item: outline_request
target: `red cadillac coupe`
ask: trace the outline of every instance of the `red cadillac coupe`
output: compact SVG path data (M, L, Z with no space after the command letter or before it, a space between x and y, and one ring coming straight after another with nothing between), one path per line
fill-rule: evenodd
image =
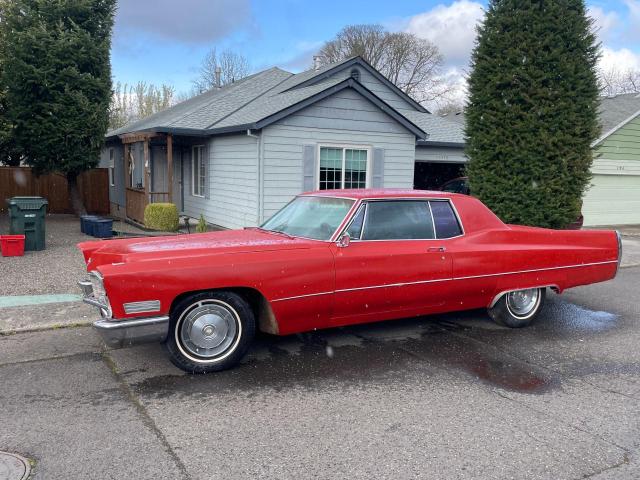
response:
M80 244L90 277L80 282L86 302L99 308L102 318L94 324L111 346L147 341L163 342L173 363L187 372L202 373L226 369L237 363L246 352L257 330L279 335L367 322L486 307L493 320L510 328L529 325L540 311L548 288L559 294L567 288L613 279L621 260L621 237L614 231L561 231L504 224L476 198L455 193L384 189L309 192L296 197L260 227L201 234L84 242Z

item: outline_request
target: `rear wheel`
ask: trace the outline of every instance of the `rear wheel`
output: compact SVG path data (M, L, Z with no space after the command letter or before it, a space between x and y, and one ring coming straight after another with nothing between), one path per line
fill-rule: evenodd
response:
M521 328L529 325L533 322L540 310L544 302L546 290L545 288L532 288L509 292L504 294L488 311L493 320L502 325L512 328Z
M227 369L238 363L246 352L255 334L255 318L252 310L245 300L235 293L221 291L194 294L180 301L172 311L169 332L165 345L172 363L183 370L192 373L205 373Z

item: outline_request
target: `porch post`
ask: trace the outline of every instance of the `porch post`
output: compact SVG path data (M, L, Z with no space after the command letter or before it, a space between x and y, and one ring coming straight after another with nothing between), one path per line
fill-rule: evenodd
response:
M129 156L130 147L129 143L125 143L124 146L124 182L125 188L131 187L130 182L131 177L129 172L131 167L130 164L130 154Z
M168 172L167 176L168 190L168 202L173 204L173 190L172 192L173 184L173 141L172 134L167 134L167 164Z
M149 173L151 168L150 161L149 142L149 138L145 136L144 143L144 163L143 167L144 183L145 201L145 205L151 203L150 194L150 184L149 186L150 177Z

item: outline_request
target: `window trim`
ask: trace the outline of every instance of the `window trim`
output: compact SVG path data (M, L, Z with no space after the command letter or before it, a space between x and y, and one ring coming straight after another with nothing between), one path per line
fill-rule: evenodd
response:
M350 241L361 241L365 225L367 216L368 203L366 201L362 201L359 205L355 212L349 220L344 229L343 234L347 234L348 231L355 220L360 213L360 211L364 211L363 222L360 230L360 234L358 238L354 238L350 236Z
M342 187L338 190L352 190L350 189L344 188L346 164L345 153L347 149L354 150L365 150L367 153L367 158L365 180L365 188L370 188L372 179L371 168L373 147L369 145L347 144L335 143L317 143L316 156L317 160L316 165L316 183L315 181L316 190L320 190L320 156L321 148L338 148L342 149L342 170L341 183Z
M109 184L111 187L115 187L115 151L114 147L110 147L109 150L109 161L108 170Z
M199 189L199 182L196 182L196 175L199 175L199 168L197 169L198 173L196 174L195 162L196 160L194 152L199 148L201 153L198 161L204 162L203 154L205 150L205 144L200 145L193 145L191 152L191 195L195 197L201 198L205 198L205 192L196 193L196 185L198 185L198 191ZM206 184L206 166L205 168L205 182ZM208 186L205 184L205 188Z
M430 239L382 239L372 240L362 239L367 218L367 213L365 210L365 217L363 221L363 225L359 239L350 238L350 241L355 242L406 242L425 241L429 242L438 241L447 241L457 239L465 236L465 229L454 203L450 198L399 197L395 198L390 197L384 198L362 198L355 206L355 210L347 219L344 227L339 230L339 234L332 239L333 243L343 235L344 235L359 212L361 205L365 205L366 209L369 202L380 201L422 201L429 202L433 201L448 202L451 207L460 228L461 234L453 237L445 238L437 238L437 233L435 226L435 221L432 214L430 202L429 207L433 224L434 234L436 238Z

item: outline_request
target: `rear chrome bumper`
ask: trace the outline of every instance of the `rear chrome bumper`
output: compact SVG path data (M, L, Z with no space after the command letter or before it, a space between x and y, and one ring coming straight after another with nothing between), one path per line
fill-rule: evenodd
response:
M167 338L169 323L169 316L158 316L156 317L138 318L127 320L103 319L95 322L93 325L99 332L106 344L112 347L121 347L135 344L153 342L162 342Z
M617 274L620 268L622 259L622 237L620 232L616 231L617 240L618 246L618 254L617 265L616 274Z

